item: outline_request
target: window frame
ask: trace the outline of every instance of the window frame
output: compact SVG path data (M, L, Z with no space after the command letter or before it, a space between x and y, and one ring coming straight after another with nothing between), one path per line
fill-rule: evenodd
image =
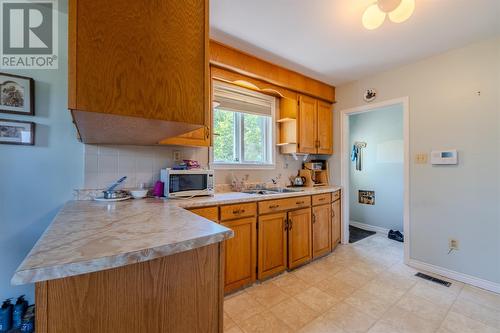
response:
M246 161L245 160L232 163L228 162L215 162L214 157L213 145L209 150L209 166L213 169L238 169L242 170L247 169L276 169L276 135L277 131L276 114L278 99L273 96L268 95L248 89L221 82L215 81L212 84L229 87L236 91L240 90L246 94L269 100L271 105L271 114L270 119L264 126L263 140L267 143L265 146L266 161L272 160L268 163ZM244 160L244 112L235 112L235 127L234 125L235 150L234 155ZM211 109L212 128L215 129L214 118L214 106ZM212 143L215 144L215 134L212 130Z

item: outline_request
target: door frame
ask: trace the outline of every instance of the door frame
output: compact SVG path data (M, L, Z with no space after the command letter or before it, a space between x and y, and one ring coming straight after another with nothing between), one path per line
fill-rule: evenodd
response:
M350 195L349 191L350 187L350 154L351 150L349 144L349 116L374 111L381 108L400 104L403 108L403 147L404 151L403 172L403 197L403 222L404 244L404 262L408 265L410 256L410 180L410 147L409 118L409 97L402 97L394 99L347 109L340 111L341 160L341 183L343 194L341 244L348 244L349 240L349 213Z

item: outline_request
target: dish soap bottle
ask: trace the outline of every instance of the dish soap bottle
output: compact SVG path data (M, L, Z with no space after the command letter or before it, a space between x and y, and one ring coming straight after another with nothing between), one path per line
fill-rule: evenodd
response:
M27 306L28 308L28 303L24 298L25 295L21 295L23 296L18 297L13 309L12 322L12 328L17 329L21 328L22 319L26 310Z
M3 303L0 309L0 333L3 333L9 331L12 327L12 318L13 306L11 303L11 299L6 299Z

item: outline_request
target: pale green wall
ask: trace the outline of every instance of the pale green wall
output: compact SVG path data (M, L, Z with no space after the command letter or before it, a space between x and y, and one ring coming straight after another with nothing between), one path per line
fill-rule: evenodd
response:
M377 227L403 231L403 161L404 157L403 142L403 108L401 104L349 116L350 136L350 148L356 141L367 142L367 147L362 149L362 170L358 171L355 167L355 162L350 163L350 220ZM358 202L358 190L375 190L375 205L362 204Z
M0 114L0 118L27 120L36 122L36 146L0 145L0 299L16 296L20 294L27 294L31 302L34 302L32 285L14 287L10 285L10 280L17 267L51 221L64 202L72 198L72 189L81 187L83 175L83 145L78 143L67 105L67 1L59 1L59 70L17 70L8 72L15 74L33 77L35 81L36 117L31 117Z
M500 38L477 43L347 84L337 87L337 100L336 111L367 104L363 100L363 91L367 88L374 88L378 90L377 102L409 96L410 130L410 257L416 260L500 284L500 97ZM415 153L429 153L434 149L445 149L458 148L460 163L456 166L436 166L415 164ZM340 160L338 154L331 158L334 180L340 183ZM334 122L335 130L335 151L340 152L339 116L337 111ZM448 238L457 238L461 249L448 255Z

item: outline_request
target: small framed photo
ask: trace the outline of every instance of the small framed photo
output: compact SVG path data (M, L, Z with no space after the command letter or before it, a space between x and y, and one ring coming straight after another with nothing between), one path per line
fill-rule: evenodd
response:
M35 123L31 122L19 121L14 120L0 119L0 144L30 145L34 145L35 131Z
M0 112L7 113L34 116L34 79L27 77L14 75L10 74L0 73Z

